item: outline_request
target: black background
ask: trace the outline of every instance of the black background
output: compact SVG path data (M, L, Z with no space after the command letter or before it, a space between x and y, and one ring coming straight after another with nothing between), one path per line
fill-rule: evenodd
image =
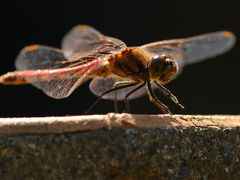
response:
M70 1L58 1L54 0L44 1L28 1L10 0L1 2L0 13L1 31L1 49L0 72L2 74L14 70L14 60L20 49L27 45L36 43L59 47L61 39L64 35L72 26L82 23L88 24L98 29L105 34L121 39L129 46L140 45L151 42L166 39L185 37L220 30L229 30L234 32L239 38L240 27L239 23L240 21L239 6L236 1L223 1L219 0L199 1L170 1L166 0L144 1L105 1L101 0L93 1L88 0ZM201 63L189 66L185 68L183 73L175 80L166 86L169 89L175 94L186 108L183 112L173 104L167 100L163 100L171 109L174 113L193 114L239 114L240 110L239 105L240 96L239 78L240 52L238 41L234 48L226 54ZM15 116L35 116L81 114L93 103L96 98L88 89L88 83L85 83L72 94L69 98L58 100L53 99L47 96L39 90L29 85L19 86L4 86L0 85L0 117ZM160 111L145 97L130 102L134 113L152 113L156 114ZM105 113L113 111L113 102L109 101L101 101L91 113ZM121 104L121 111L125 110L123 104Z

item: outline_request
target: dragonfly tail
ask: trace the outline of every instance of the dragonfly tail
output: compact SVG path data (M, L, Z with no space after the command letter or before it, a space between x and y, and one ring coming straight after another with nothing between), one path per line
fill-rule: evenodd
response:
M6 85L17 85L24 84L29 83L25 81L25 79L18 75L16 75L18 74L14 72L10 72L6 74L0 76L0 83Z

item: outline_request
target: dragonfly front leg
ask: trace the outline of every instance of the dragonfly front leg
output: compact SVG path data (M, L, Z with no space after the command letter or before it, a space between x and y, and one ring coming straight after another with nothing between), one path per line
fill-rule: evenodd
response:
M149 79L147 79L147 93L151 102L152 102L158 107L159 107L160 110L164 113L168 114L172 114L168 107L159 100L154 93L152 89L151 84Z
M158 84L155 80L154 82L155 84L163 95L170 99L177 105L183 109L184 109L184 106L180 104L176 96L173 95L170 91L160 84Z

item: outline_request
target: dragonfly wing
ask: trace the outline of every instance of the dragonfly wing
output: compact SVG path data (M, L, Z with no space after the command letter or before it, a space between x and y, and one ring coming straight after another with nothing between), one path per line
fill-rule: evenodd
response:
M28 46L22 49L18 55L15 61L15 65L17 69L21 70L34 69L41 69L54 68L52 67L58 68L57 64L58 65L60 66L62 63L67 61L62 52L60 49L55 48L47 46L39 45L30 45L32 46Z
M68 32L65 36L62 41L62 48L66 57L68 57L72 54L77 52L82 53L92 52L94 50L98 47L100 42L104 39L104 35L92 27L91 27L87 25L77 25Z
M114 84L117 82L122 81L126 81L129 79L116 79L111 77L103 78L101 77L97 77L93 79L90 84L89 87L92 93L98 96L102 95L103 93L109 90L114 88ZM117 90L116 89L117 96L117 100L124 100L125 97L127 93L128 93L135 88L140 85L141 84L137 85L121 89ZM146 92L146 88L144 87L142 87L131 95L130 95L128 99L134 99L139 97L145 94ZM115 98L115 93L114 91L112 92L107 94L102 97L104 99L114 100Z
M62 48L65 56L70 60L74 60L77 58L84 56L89 56L93 55L95 56L102 57L108 54L111 54L120 50L126 47L125 43L120 40L111 37L105 36L98 31L92 27L87 25L78 25L71 29L62 40Z
M52 80L50 79L49 81L41 82L34 83L33 85L39 89L41 89L44 93L53 98L58 99L64 98L69 96L71 94L72 90L71 90L74 85L78 80L80 78L74 78L68 79L68 78L66 79L56 80Z
M52 73L48 79L47 81L40 81L32 84L35 86L40 89L46 94L51 97L58 99L68 97L75 89L88 80L89 80L91 75L97 70L103 66L102 62L100 60L96 60L96 62L91 62L87 64L83 65L83 67L76 67L68 68L68 73L66 70L67 68L57 69L56 68L57 73L56 74ZM58 79L58 73L62 74L65 73L62 77Z
M89 75L98 68L101 68L103 65L101 60L94 56L86 57L82 57L75 61L68 61L64 56L61 50L54 48L46 46L38 45L31 45L33 46L28 46L21 50L18 56L15 63L17 69L23 71L18 71L12 72L12 76L16 75L20 76L28 82L32 84L43 91L49 96L59 99L60 98L64 98L70 95L79 85L83 83L89 79ZM34 70L32 71L24 71L26 70Z
M165 53L170 55L171 56L176 60L180 67L181 67L186 64L190 64L199 62L208 58L210 58L216 56L225 52L231 48L234 44L236 39L233 33L226 31L220 31L218 32L214 32L183 39L176 39L156 42L148 44L141 46L141 48L153 54Z

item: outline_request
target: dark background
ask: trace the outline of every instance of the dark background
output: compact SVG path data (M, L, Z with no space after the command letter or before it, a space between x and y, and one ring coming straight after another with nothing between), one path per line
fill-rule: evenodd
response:
M0 73L1 74L14 70L14 60L20 49L27 45L36 43L59 47L61 39L64 35L72 26L82 23L88 24L98 29L105 34L121 39L129 46L136 45L140 45L159 40L192 36L208 32L220 30L229 30L234 32L239 38L240 27L239 22L240 17L239 12L239 5L234 1L229 0L227 1L211 0L205 1L172 1L164 0L146 1L105 1L101 0L93 1L88 0L74 1L58 1L54 0L48 1L27 1L12 0L2 2L0 7L1 37L1 50ZM237 42L236 46L230 51L223 55L204 62L186 67L181 75L175 80L166 86L169 89L175 94L186 108L183 112L173 104L167 100L163 100L171 109L173 113L194 114L239 114L240 110L239 105L240 96L239 91L239 70L240 60L239 43ZM47 96L39 90L29 85L19 86L4 86L0 85L0 117L15 116L35 116L81 114L93 103L96 98L88 89L88 83L85 83L72 94L69 98L58 100L53 99ZM156 114L160 111L145 97L130 102L134 113L152 113ZM109 101L101 101L91 113L105 113L113 111L113 102ZM121 104L121 111L125 110L123 104Z

